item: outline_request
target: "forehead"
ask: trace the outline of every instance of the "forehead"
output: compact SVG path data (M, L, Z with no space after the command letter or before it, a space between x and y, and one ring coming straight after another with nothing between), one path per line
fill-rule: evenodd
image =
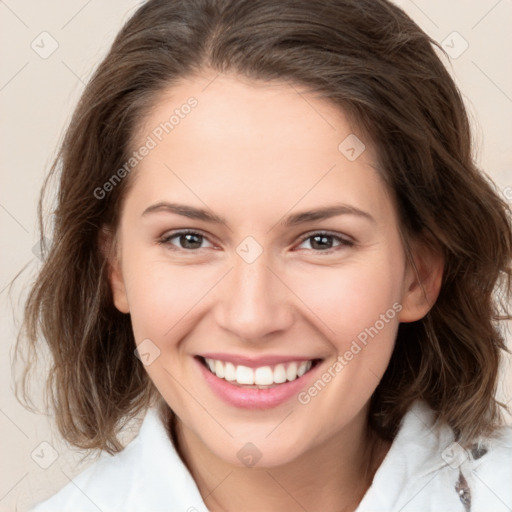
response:
M278 145L290 156L301 152L310 154L317 146L323 153L328 145L336 151L340 141L348 135L358 133L360 138L364 138L360 131L339 107L302 86L288 82L251 80L241 76L209 72L185 80L159 93L154 100L153 107L144 118L137 131L137 138L140 142L149 134L156 131L156 137L179 139L181 135L186 136L194 130L197 152L211 144L218 148L239 147L250 152L248 157L256 152L261 156L261 145L266 143L267 152ZM373 151L366 143L366 157ZM193 101L194 107L188 106Z
M140 126L133 145L136 149L151 138L152 148L136 167L135 188L149 200L163 199L163 195L181 192L197 203L198 198L219 199L219 205L248 206L247 199L256 207L273 204L289 209L300 200L302 206L345 194L352 195L352 201L373 202L377 207L387 193L377 170L377 161L373 148L340 108L291 83L251 81L237 76L211 73L188 79L162 92Z

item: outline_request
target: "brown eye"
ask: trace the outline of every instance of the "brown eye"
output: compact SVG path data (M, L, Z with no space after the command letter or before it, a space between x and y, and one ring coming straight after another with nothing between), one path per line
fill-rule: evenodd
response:
M303 239L299 247L308 242L310 247L302 247L304 248L313 250L319 252L330 251L328 250L332 249L336 250L336 248L344 246L350 246L354 245L353 242L342 237L327 233L315 233L303 238Z
M171 246L172 249L195 250L203 248L202 244L207 241L206 237L205 237L200 233L192 231L184 231L178 232L171 233L165 236L160 242L160 243Z
M333 237L329 236L321 235L316 235L312 237L310 237L311 243L311 247L314 249L321 249L319 250L330 249L333 245Z
M203 238L201 235L193 234L182 234L178 236L179 243L182 248L189 249L196 249L201 247L202 242Z

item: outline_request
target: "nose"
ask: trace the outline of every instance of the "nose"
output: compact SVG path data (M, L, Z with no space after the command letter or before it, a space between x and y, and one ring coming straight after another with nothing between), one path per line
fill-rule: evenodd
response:
M292 300L293 294L287 286L279 273L271 269L264 252L255 262L248 263L236 255L234 267L224 279L219 292L215 318L218 326L234 335L238 338L247 342L256 342L261 341L288 329L293 323L293 307Z

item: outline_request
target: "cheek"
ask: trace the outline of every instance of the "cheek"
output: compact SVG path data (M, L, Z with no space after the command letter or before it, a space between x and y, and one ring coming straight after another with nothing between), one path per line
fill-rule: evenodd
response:
M130 307L130 314L136 342L146 338L154 339L160 342L164 339L175 339L193 315L198 306L218 279L218 270L201 266L191 266L171 264L163 258L150 258L134 253L125 261L125 269L127 277L127 291Z
M396 305L400 303L402 282L399 262L393 264L382 257L381 262L356 263L339 269L319 267L306 275L297 273L295 278L296 286L294 290L297 294L317 317L316 324L322 323L327 337L341 350L361 333L378 323L377 327L382 327L379 319L389 311L388 315L397 324ZM387 330L388 321L385 327L378 330Z
M401 309L401 268L399 263L390 266L390 262L383 260L381 264L355 266L335 272L331 269L323 269L312 274L306 279L302 279L299 292L316 316L315 326L321 330L333 353L326 363L324 370L317 381L299 395L298 400L313 417L323 418L324 432L326 436L348 422L371 397L387 367L393 350L399 322L398 314Z

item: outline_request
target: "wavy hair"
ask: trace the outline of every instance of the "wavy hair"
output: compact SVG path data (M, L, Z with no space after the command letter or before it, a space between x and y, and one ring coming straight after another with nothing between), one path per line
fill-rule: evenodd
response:
M46 385L47 404L54 409L58 428L65 439L76 446L116 452L123 448L118 436L124 424L151 404L157 393L142 364L134 355L135 342L129 317L115 309L107 276L107 265L99 242L102 226L116 229L121 202L136 170L98 200L95 194L130 157L135 133L163 90L206 69L236 73L257 81L284 81L306 87L345 111L377 149L380 172L394 195L405 245L417 240L442 253L445 263L441 293L427 316L418 322L400 325L391 361L371 400L369 425L383 438L392 440L405 413L415 399L424 399L438 416L458 433L461 444L493 431L500 421L500 408L495 397L500 356L506 345L497 320L509 317L512 243L510 209L489 178L474 164L469 120L460 94L439 56L442 49L399 8L383 0L149 0L127 21L83 92L48 177L39 206L41 237L45 237L42 205L51 177L58 181L52 240L26 303L24 321L16 347L16 355L24 354L25 368L18 395L27 403L29 375L41 349L50 349L51 365Z

